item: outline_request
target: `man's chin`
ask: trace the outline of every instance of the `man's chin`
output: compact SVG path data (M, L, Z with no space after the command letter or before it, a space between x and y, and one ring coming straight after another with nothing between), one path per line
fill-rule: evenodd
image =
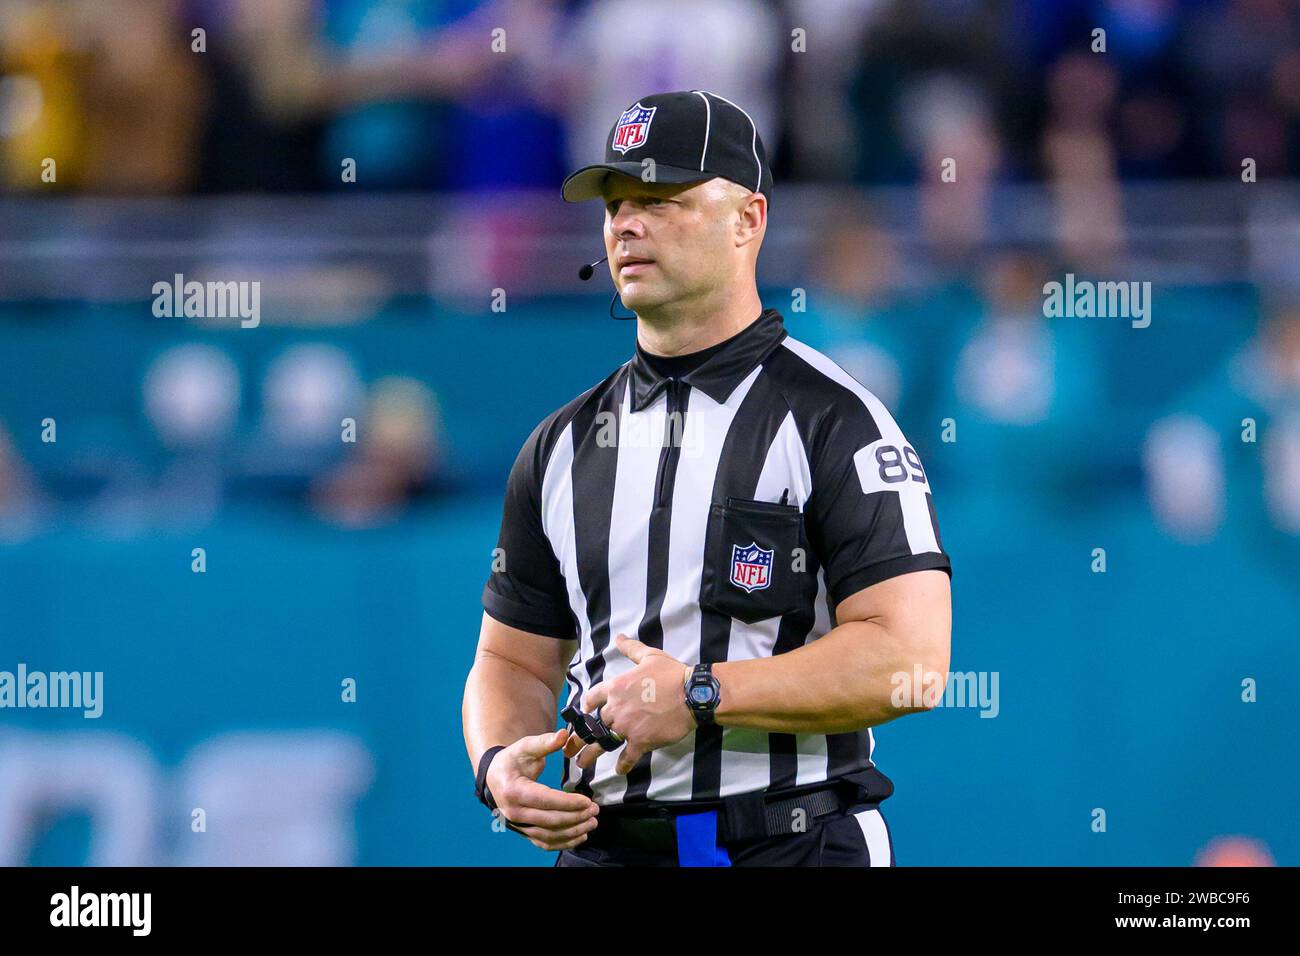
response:
M624 306L630 310L640 313L654 310L671 301L671 297L662 292L664 291L646 287L640 283L630 282L625 284L620 293L620 298Z

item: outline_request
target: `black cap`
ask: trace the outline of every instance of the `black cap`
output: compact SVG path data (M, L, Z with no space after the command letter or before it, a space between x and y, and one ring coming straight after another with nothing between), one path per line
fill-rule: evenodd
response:
M655 94L642 98L627 108L615 122L606 144L605 162L581 168L566 178L562 187L563 198L571 203L601 197L602 182L612 171L640 179L649 167L644 161L653 159L653 181L664 183L699 183L719 176L771 198L772 178L764 147L752 119L741 107L712 92L695 90Z

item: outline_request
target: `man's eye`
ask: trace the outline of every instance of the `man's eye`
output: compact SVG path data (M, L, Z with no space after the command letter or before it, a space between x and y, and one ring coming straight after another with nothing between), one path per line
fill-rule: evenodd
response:
M662 197L645 197L639 200L634 200L644 207L660 206L665 204L668 201ZM611 216L616 215L621 205L622 200L611 200L606 205L606 210Z

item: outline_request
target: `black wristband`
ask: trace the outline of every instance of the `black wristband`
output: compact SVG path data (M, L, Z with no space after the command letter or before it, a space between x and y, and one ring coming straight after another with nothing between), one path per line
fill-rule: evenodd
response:
M498 752L506 748L503 744L488 748L481 757L477 768L475 782L475 794L478 800L490 810L495 811L498 807L486 782L487 773L491 762Z

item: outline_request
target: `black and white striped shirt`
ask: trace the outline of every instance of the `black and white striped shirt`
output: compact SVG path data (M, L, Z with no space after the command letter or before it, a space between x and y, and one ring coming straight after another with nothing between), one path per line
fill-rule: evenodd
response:
M823 354L788 336L779 312L769 309L690 372L665 378L641 352L593 388L544 419L524 444L509 477L499 542L504 569L493 571L483 593L484 610L495 619L526 632L579 641L567 675L573 703L588 689L633 667L615 648L612 637L623 632L688 664L769 657L823 637L834 625L833 607L856 591L902 573L951 567L939 536L930 487L919 458L879 399ZM807 785L874 768L872 731L826 734L771 733L743 728L707 727L646 755L627 777L614 773L615 754L605 754L586 772L566 760L563 784L601 802L710 800L739 793Z

